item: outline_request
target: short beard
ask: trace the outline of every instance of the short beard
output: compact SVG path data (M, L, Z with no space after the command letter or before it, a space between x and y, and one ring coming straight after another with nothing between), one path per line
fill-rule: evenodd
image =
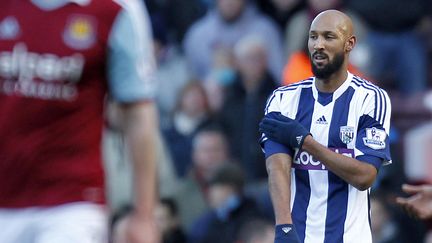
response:
M321 79L326 79L330 78L331 75L340 70L345 59L344 53L337 53L334 57L333 61L328 63L328 64L321 68L319 68L315 65L313 61L313 57L311 56L311 60L312 71L315 77Z

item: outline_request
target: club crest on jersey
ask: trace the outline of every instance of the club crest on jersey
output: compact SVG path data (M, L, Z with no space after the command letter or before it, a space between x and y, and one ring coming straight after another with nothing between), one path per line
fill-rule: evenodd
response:
M341 126L340 129L340 137L341 141L345 144L348 144L352 142L354 137L354 127L348 126Z
M372 127L374 128L366 128L366 137L363 138L364 145L365 145L373 149L384 149L386 145L385 142L385 140L387 136L386 132L383 130Z
M68 18L63 35L63 39L66 45L74 49L80 50L84 50L89 48L93 46L96 42L96 36L97 32L96 25L96 21L93 17L84 15L73 15Z

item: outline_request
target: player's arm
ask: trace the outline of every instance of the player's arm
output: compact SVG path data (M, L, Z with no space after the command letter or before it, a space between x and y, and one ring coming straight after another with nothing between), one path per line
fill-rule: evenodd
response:
M276 224L275 229L275 243L291 242L294 243L300 242L292 220L290 203L291 199L291 168L293 151L286 146L268 139L265 134L262 134L260 144L265 154L268 177L269 190L274 211ZM280 110L279 100L275 99L277 91L275 91L270 97L265 109L266 116L271 116L275 113L269 113L269 111Z
M276 225L275 230L275 243L290 242L295 243L299 241L293 222L291 215L290 200L291 202L291 172L292 158L289 151L281 145L267 139L265 146L266 156L266 165L268 176L269 189L275 216L275 221Z
M122 112L124 120L124 133L128 146L133 168L133 197L134 212L131 220L131 224L137 221L143 221L153 223L153 214L157 198L157 165L156 160L157 142L159 138L158 128L157 113L155 105L152 101L146 101L129 104L125 104L121 105Z
M330 170L355 187L360 190L366 190L372 185L376 178L378 170L383 164L391 163L390 149L389 146L388 135L390 128L391 103L386 91L378 89L374 96L367 97L362 108L362 114L359 119L358 124L358 129L355 144L355 158L344 156L328 150L323 146L311 138L306 139L303 149L312 154L315 158L319 160Z
M276 224L292 224L291 211L290 213L291 181L291 168L292 158L287 154L281 153L277 153L272 155L266 159L266 165L268 176L269 190L272 201L273 206L275 215Z
M355 187L359 190L365 190L372 186L377 174L377 169L373 165L364 162L357 159L348 157L334 152L325 147L315 140L310 135L305 138L302 149L306 151L310 154L316 159L320 161L331 171L337 175L348 183Z
M351 158L334 152L317 142L301 124L294 120L279 114L274 114L263 119L260 125L260 130L270 138L294 149L302 149L306 151L316 159L320 161L331 171L359 190L366 190L372 185L377 175L377 171L383 162L391 162L388 143L388 134L390 123L391 104L386 93L382 91L383 101L381 105L387 113L378 114L375 103L377 99L370 99L369 104L365 106L365 111L359 122L359 130L357 134L356 149L356 158ZM380 136L371 137L372 130Z
M111 98L120 104L123 129L132 164L133 176L133 211L124 218L124 230L119 232L119 238L124 237L127 242L138 242L155 243L159 241L159 235L157 230L153 213L157 199L157 183L156 146L159 139L157 113L154 102L155 88L155 82L154 78L155 64L149 20L143 3L137 0L115 1L120 4L122 8L115 20L108 41L108 83Z
M266 116L260 124L260 131L266 134L266 136L293 149L302 149L306 151L316 159L320 161L330 170L350 184L360 190L365 190L371 186L376 177L377 171L372 165L365 163L353 158L338 154L330 150L313 139L308 130L305 129L299 122L279 114L272 114L272 116Z

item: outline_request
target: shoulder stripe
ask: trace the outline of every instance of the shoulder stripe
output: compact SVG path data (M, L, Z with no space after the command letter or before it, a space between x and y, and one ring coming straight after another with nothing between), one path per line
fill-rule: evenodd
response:
M358 80L362 80L367 86L375 88L379 93L380 95L381 107L385 107L383 108L383 112L381 112L381 116L378 121L382 124L384 124L385 117L387 112L387 105L386 95L384 91L384 90L368 81L357 76L354 77L358 79Z
M375 95L376 105L374 113L374 117L379 123L383 124L387 110L387 103L382 89L374 85L367 81L356 76L354 76L353 79L353 84L354 82L357 86L362 87L366 89L374 91Z
M309 80L307 80L297 83L292 84L278 88L278 90L283 91L289 89L294 89L294 88L306 86L314 84L313 83L313 82Z
M378 94L377 90L366 86L363 82L359 80L354 77L352 81L359 87L362 87L368 90L370 90L374 92L375 94L375 100L376 104L375 106L373 118L377 120L378 120L377 116L378 110Z

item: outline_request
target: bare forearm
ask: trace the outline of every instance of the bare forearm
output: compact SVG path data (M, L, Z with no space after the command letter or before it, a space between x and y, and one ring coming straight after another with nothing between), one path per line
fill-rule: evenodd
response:
M134 207L137 213L142 216L152 216L156 201L157 191L156 193L157 183L157 171L156 156L158 135L157 114L155 107L151 102L146 104L137 104L137 107L130 107L126 108L126 116L127 120L125 132L131 157L133 164L133 177Z
M364 190L370 187L375 179L377 172L375 168L371 165L360 161L354 158L351 158L331 151L326 147L322 145L316 141L309 135L305 140L302 149L306 151L314 157L315 159L320 161L331 171L353 186L360 190Z
M291 183L290 179L291 177L290 173L291 167L291 159L288 155L284 154L277 154L270 156L267 160L267 168L269 180L269 189L272 201L277 225L282 224L292 224L290 205L291 189L290 190Z

